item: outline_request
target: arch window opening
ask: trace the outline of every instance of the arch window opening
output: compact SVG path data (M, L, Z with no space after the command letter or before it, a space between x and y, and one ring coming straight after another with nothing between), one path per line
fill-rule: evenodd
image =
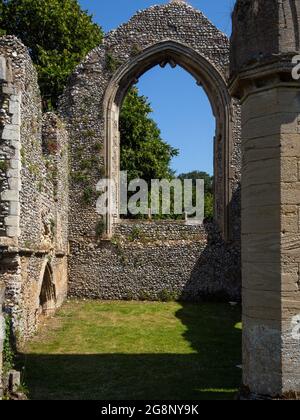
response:
M45 270L42 283L41 290L39 298L39 314L45 316L49 316L53 314L56 308L56 291L54 282L53 277L53 273L51 268L49 264L47 264Z
M184 180L191 180L192 207L197 206L196 193L196 179L204 180L204 218L212 221L214 213L214 193L213 189L214 161L214 140L216 129L216 122L209 99L204 90L190 73L179 66L172 65L162 68L158 65L143 74L139 81L130 88L123 101L120 111L119 121L120 141L120 170L127 173L126 183L132 186L128 193L129 203L133 200L134 206L129 206L127 215L121 214L121 218L132 219L173 220L185 220L196 215L186 213L186 204L184 199L188 186ZM153 183L151 189L151 180L165 180L170 182L170 192L166 199L170 198L169 207L162 197L161 192L158 203L153 203ZM135 206L136 198L146 198L132 180L143 179L148 185L148 197L147 208L142 204L140 210ZM181 191L181 198L175 193L175 181L180 181Z
M98 200L97 212L104 216L105 236L110 239L113 235L114 225L120 223L120 216L127 216L127 191L124 186L123 174L120 170L121 150L122 144L120 126L120 113L124 99L133 85L137 84L138 80L150 70L159 65L164 68L169 63L173 69L178 65L189 73L192 81L203 88L209 99L215 120L215 134L213 144L213 219L225 240L230 239L232 227L231 223L232 175L231 159L234 137L235 114L224 76L209 60L189 47L175 41L162 41L146 49L130 61L121 66L110 81L105 94L103 103L105 112L104 128L105 144L105 171L109 181L107 187L104 181L98 184L99 191L104 188L108 189L104 199ZM146 194L142 193L142 202L148 204L149 200L146 182ZM188 104L180 104L180 108L185 110L192 106L188 100ZM124 189L126 194L126 213L123 207L124 199ZM181 83L173 88L173 93L177 93ZM193 188L190 186L191 192L189 199L192 195ZM201 112L201 107L199 107L199 115ZM191 204L190 209L194 210Z

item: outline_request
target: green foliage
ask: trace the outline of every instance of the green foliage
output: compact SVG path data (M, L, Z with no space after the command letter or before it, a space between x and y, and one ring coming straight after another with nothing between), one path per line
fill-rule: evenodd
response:
M11 320L9 316L5 316L5 336L3 348L3 372L5 376L14 366L14 362L15 356L13 349L12 348L11 340L12 342L11 333Z
M0 169L2 172L6 172L9 168L9 162L7 161L0 161Z
M205 219L209 221L213 220L214 214L214 199L213 194L209 193L206 193L205 196L205 209L204 213L205 215Z
M163 289L159 294L159 301L164 302L173 302L178 301L180 297L180 293L178 292L172 291L166 290L168 289Z
M4 1L2 0L0 0L0 36L6 35L6 32L2 26L2 20L4 5Z
M124 301L134 301L135 299L135 295L132 291L128 290L130 291L127 291L125 297L124 296Z
M107 51L106 56L106 70L107 70L112 73L114 73L118 68L121 64L119 61L119 60L116 59L111 51Z
M170 168L170 163L172 158L178 155L178 150L172 147L162 140L160 131L155 122L150 117L152 110L147 98L138 94L138 90L135 86L129 92L124 101L120 116L121 154L121 170L127 170L129 181L137 178L141 178L148 182L152 179L169 179L175 175Z
M83 192L83 200L85 204L92 204L93 199L95 195L94 193L95 193L94 189L91 187L86 187Z
M51 219L50 222L50 227L52 235L55 235L56 223L54 219Z
M133 242L137 240L141 239L142 235L142 232L140 228L136 226L132 229L131 233L128 238L129 240L129 241Z
M213 177L207 173L202 171L191 171L193 172L186 173L179 175L179 179L183 180L185 179L189 179L193 180L193 197L195 202L196 186L196 179L204 179L204 186L205 200L204 207L205 205L204 214L206 220L212 220L214 215L214 207L213 184Z
M139 44L134 44L132 47L131 52L131 56L134 57L140 54L141 53L143 49L142 48Z
M104 169L101 163L100 155L99 153L93 154L88 157L83 157L83 149L79 148L76 154L76 158L79 162L79 170L71 172L71 178L74 183L79 184L82 191L81 195L83 203L87 205L91 205L96 197L96 193L94 185L93 171L97 170L97 174L102 178ZM99 150L102 146L99 142L95 145L95 149Z
M68 78L78 63L85 57L87 53L102 42L103 33L100 27L92 22L92 17L87 12L82 10L77 0L0 0L0 32L15 35L28 47L32 58L37 68L44 105L46 109L56 108L58 97L62 93Z
M129 92L126 97L121 111L120 118L121 148L121 170L128 170L128 180L130 181L136 178L141 178L148 182L149 187L151 179L173 179L175 175L170 166L172 158L178 155L179 151L162 140L161 133L157 125L150 116L152 110L149 102L147 98L139 95L138 90L135 86ZM194 171L189 173L181 174L178 178L182 180L186 179L190 179L194 180L194 197L196 192L196 179L204 179L205 191L205 219L213 219L213 178L205 172L198 171ZM171 204L171 215L154 215L152 219L156 220L167 219L182 220L182 215L173 215L173 204ZM140 219L145 218L145 215L138 215L134 217ZM171 194L171 200L174 195L172 189ZM149 196L149 207L151 207L151 201Z
M20 153L21 155L21 161L22 165L26 165L26 153L24 148L22 145Z
M139 300L142 302L148 302L155 301L155 299L154 299L152 294L148 291L144 290L140 290L139 293Z
M28 170L30 173L32 175L36 177L40 174L40 170L38 165L33 163L30 163L28 166Z
M103 150L103 146L102 143L98 142L94 145L94 149L96 153L97 152L99 153Z
M105 227L105 222L103 220L99 220L97 223L96 227L95 231L96 229L96 236L100 238L105 232L106 226Z
M84 172L80 171L75 171L77 172L72 172L71 176L72 180L76 183L84 184L88 182L88 177Z
M204 186L205 194L209 193L213 194L213 177L208 174L208 173L201 171L192 171L192 172L180 174L178 178L182 180L186 179L190 179L194 181L194 187L196 184L196 180L199 179L203 179L204 181Z

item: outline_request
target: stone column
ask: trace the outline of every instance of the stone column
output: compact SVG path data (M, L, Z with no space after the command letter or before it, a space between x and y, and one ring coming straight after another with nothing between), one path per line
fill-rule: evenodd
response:
M299 43L299 20L296 9L291 6L291 2L269 0L254 2L239 0L233 16L233 33L231 41L231 51L232 93L240 98L242 103L242 255L243 299L243 372L244 394L250 398L261 396L276 397L300 398L300 284L299 280L300 258L300 83L292 79L292 57L296 54Z
M9 238L16 240L20 235L20 205L19 198L21 187L21 179L20 175L21 167L21 136L20 132L21 124L21 94L17 88L12 84L10 70L6 58L0 55L0 103L1 109L0 132L0 141L1 139L0 151L2 167L2 172L6 172L5 176L6 178L5 184L7 189L0 188L0 202L6 203L7 211L6 217L4 217L3 223L5 227L7 240Z

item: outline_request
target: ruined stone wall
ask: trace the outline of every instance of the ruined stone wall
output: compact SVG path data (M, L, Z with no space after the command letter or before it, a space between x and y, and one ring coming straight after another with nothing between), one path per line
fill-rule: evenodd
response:
M54 275L54 280L57 293L57 306L61 304L67 292L68 211L68 139L63 124L58 117L52 114L42 115L41 102L36 73L26 48L15 37L1 37L0 42L0 55L4 70L0 83L1 120L0 143L0 184L1 200L0 235L1 256L0 275L6 286L6 311L11 314L14 329L20 339L30 336L36 330L39 314L39 297L46 263L50 262Z
M123 221L116 229L114 237L109 241L89 242L83 241L71 243L72 252L70 256L70 278L69 291L70 295L82 298L103 299L125 299L160 300L178 298L191 301L199 301L208 299L233 300L239 299L240 293L240 262L239 249L225 244L221 236L215 232L215 228L211 223L204 226L187 225L183 222L138 222Z
M2 283L0 283L0 400L2 399L3 395L3 349L5 337L5 320L3 312L3 307L5 292L5 285Z
M143 288L156 296L163 288L176 289L181 293L190 280L191 272L200 273L192 294L204 295L206 290L238 296L238 280L240 269L238 263L234 264L234 271L230 262L230 251L234 260L238 261L240 232L240 202L239 198L240 168L240 126L238 101L232 102L226 92L229 61L229 43L227 37L214 27L201 12L184 3L173 2L162 6L154 6L138 13L128 22L106 36L102 45L92 51L72 75L65 93L61 99L60 111L67 124L70 140L70 232L70 294L85 297L116 298L125 296L127 288L136 298ZM130 265L124 266L115 249L109 242L99 240L98 228L101 221L96 212L96 183L107 175L118 179L119 157L118 112L116 102L120 101L117 93L114 104L103 103L116 74L152 48L168 42L184 52L174 53L171 60L169 50L161 52L155 62L149 60L144 67L124 81L124 90L136 82L135 78L156 64L182 64L185 69L192 67L193 54L197 56L206 68L199 66L193 73L195 85L203 82L212 102L217 121L215 148L216 221L223 221L226 212L230 212L227 227L230 233L227 237L235 244L212 245L219 242L219 233L207 243L207 235L202 231L200 240L181 243L182 226L170 224L170 228L160 227L166 245L157 246L155 235L153 242L140 248L124 238L124 249ZM107 143L108 124L113 127L112 144ZM130 254L141 261L138 269L130 262ZM124 226L118 226L118 219L112 233L114 238ZM191 233L190 227L184 227L186 237ZM226 255L224 263L214 266L216 260L220 261ZM205 72L209 74L206 81L200 78ZM215 281L213 274L214 270L219 273ZM165 231L173 233L169 238ZM216 225L212 232L219 231ZM147 259L147 253L151 254L151 259ZM165 268L159 263L164 260ZM160 272L155 273L159 264ZM207 275L209 264L212 268ZM228 192L225 187L228 180ZM148 224L146 229L153 229Z

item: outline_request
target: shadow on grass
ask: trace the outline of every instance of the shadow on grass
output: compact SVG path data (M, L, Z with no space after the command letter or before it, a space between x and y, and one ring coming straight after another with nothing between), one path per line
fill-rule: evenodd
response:
M231 310L224 310L225 305L198 305L182 304L182 308L175 314L186 327L184 338L189 342L191 350L190 354L176 354L176 347L173 354L92 354L60 355L30 354L22 355L25 359L25 382L30 392L30 398L36 400L166 400L204 400L233 399L241 380L241 371L235 367L241 363L241 331L235 327L240 320L240 309L236 307Z

